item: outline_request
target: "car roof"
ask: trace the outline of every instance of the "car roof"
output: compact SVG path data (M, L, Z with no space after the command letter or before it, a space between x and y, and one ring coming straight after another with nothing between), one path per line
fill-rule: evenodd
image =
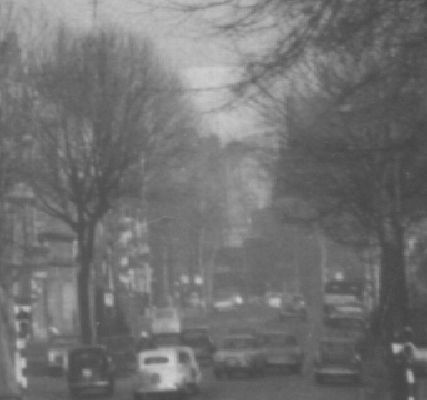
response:
M147 355L155 355L160 353L163 354L175 354L179 351L182 351L193 352L193 351L190 347L186 346L162 346L154 349L144 350L140 352L140 354Z
M355 340L351 338L347 337L338 336L336 338L335 336L331 337L322 338L319 343L341 343L346 344L346 343L350 344L354 344L355 342Z

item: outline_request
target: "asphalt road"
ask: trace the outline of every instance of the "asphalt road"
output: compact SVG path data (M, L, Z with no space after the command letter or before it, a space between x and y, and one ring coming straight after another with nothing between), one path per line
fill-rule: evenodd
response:
M286 399L293 400L362 400L364 395L363 388L346 384L336 385L317 385L313 380L309 370L303 376L272 374L258 379L249 379L243 376L224 381L216 381L209 369L204 371L204 379L200 393L192 400L282 400ZM27 394L26 398L34 400L57 400L70 398L64 380L60 378L38 378L31 381L31 389ZM131 382L129 378L119 380L116 384L116 391L113 399L132 400ZM96 396L97 399L103 399L103 396Z
M278 321L276 312L262 307L248 307L237 312L213 315L209 319L201 318L186 321L186 325L210 325L215 340L220 340L229 329L249 327L275 330L279 329L294 332L304 344L307 361L302 375L292 375L269 373L261 378L251 379L244 377L236 377L230 380L217 381L209 368L204 369L204 378L201 391L193 400L300 400L365 400L363 386L345 385L318 385L314 382L311 370L312 358L320 332L319 319L316 312L312 312L307 322L291 320L284 323ZM63 378L38 377L30 379L29 389L25 397L30 400L57 400L70 398ZM113 398L120 400L132 400L131 378L123 378L116 381L116 392ZM99 400L103 396L97 396Z

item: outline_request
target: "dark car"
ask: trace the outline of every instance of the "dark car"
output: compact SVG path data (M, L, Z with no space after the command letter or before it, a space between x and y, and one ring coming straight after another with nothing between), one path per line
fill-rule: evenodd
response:
M317 355L315 359L314 368L314 375L317 382L322 383L328 380L345 380L357 383L361 382L362 372L362 368L361 359L356 347L355 341L350 339L334 337L332 338L327 338L320 341Z
M270 332L265 332L261 335L263 346L265 350L267 366L289 371L296 373L301 373L302 371L304 359L304 354L296 336L285 332L277 331L268 331Z
M368 327L367 323L365 319L358 316L350 316L339 314L332 314L328 319L325 324L331 336L337 336L346 337L351 339L355 341L356 347L360 354L364 355L367 350L368 344Z
M114 391L114 367L112 358L105 347L101 346L86 346L73 349L69 352L68 359L68 385L71 396L77 396L84 393L101 392L109 396L113 395Z
M299 295L294 295L291 299L287 301L283 300L281 308L279 312L279 319L283 321L290 318L297 318L305 321L307 318L307 310L305 301L303 297Z
M266 367L266 361L265 352L260 341L257 337L247 334L235 335L226 336L217 352L215 352L213 359L213 364L214 374L217 379L221 379L225 377L230 377L235 373L245 373L253 377L263 375Z
M206 327L198 327L196 328L190 328L184 329L181 336L182 338L182 342L184 345L192 348L196 356L197 360L201 365L205 365L211 362L214 353L216 348L212 339L209 334L209 329Z

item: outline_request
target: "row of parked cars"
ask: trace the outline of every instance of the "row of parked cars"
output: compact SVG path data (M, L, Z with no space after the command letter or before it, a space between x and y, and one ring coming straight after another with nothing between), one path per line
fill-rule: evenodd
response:
M304 354L295 336L286 332L275 331L256 333L246 331L242 332L233 331L226 335L222 341L215 345L210 337L208 327L196 327L183 330L180 334L172 333L163 333L141 338L135 349L135 366L132 376L132 390L135 399L139 399L148 394L173 393L186 396L199 391L203 367L212 366L216 379L227 379L239 374L244 374L250 377L262 376L272 367L295 373L301 373L304 359ZM119 371L111 353L105 345L77 347L69 351L68 358L67 379L70 392L72 396L95 391L111 396L114 391L114 381Z

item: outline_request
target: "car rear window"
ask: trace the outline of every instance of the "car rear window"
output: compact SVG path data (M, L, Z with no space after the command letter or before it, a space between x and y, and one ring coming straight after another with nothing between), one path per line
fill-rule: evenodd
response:
M148 357L145 357L143 360L143 364L145 365L149 365L166 364L170 362L170 358L166 356L152 356Z

